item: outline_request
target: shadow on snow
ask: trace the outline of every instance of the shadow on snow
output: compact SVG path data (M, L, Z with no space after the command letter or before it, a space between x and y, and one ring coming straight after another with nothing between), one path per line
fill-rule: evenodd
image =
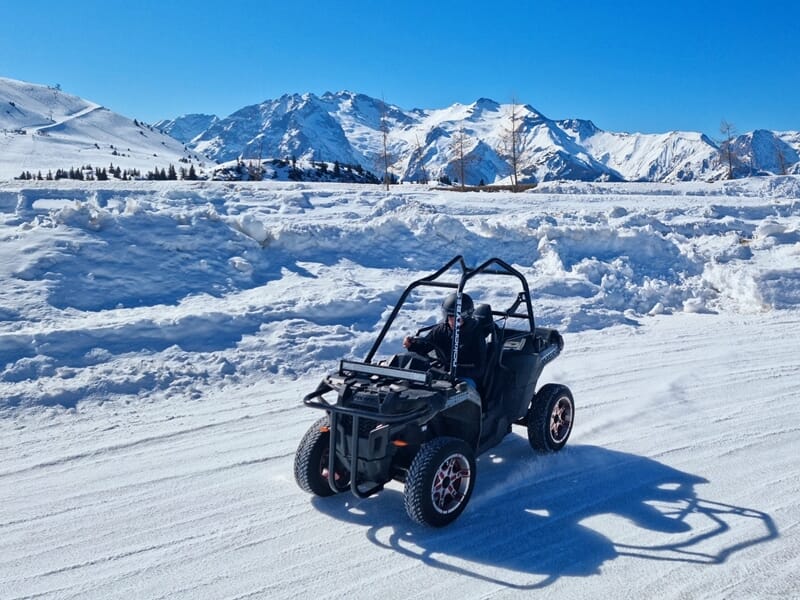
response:
M763 512L700 497L695 487L708 481L644 457L592 446L571 446L555 456L532 455L526 440L513 436L492 451L479 457L476 486L470 504L457 522L445 529L429 529L411 523L404 512L402 494L395 485L364 501L351 496L312 500L316 508L331 517L365 526L367 538L377 546L420 561L427 566L515 589L532 589L546 587L564 576L585 577L599 574L603 563L624 556L643 560L666 561L712 565L723 563L734 553L778 537L779 533L771 517Z

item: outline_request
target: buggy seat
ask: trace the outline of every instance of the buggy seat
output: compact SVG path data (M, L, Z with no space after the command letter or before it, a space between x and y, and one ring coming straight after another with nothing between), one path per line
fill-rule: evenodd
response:
M486 355L486 362L483 379L478 384L478 390L485 403L490 390L494 374L496 370L502 345L500 338L501 336L500 328L495 324L491 306L485 303L475 305L473 316L477 321L483 332L486 337L487 350Z

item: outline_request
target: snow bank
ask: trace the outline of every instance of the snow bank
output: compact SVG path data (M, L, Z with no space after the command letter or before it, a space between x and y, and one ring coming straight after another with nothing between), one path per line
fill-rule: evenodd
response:
M0 185L0 308L0 388L3 407L49 404L75 406L78 402L132 395L200 394L199 388L250 378L297 376L328 369L343 355L363 356L386 313L406 284L460 253L472 264L497 255L517 266L529 279L539 322L571 332L637 323L651 315L681 312L760 312L796 308L800 302L800 276L797 271L800 248L800 178L786 177L710 184L549 184L526 194L436 192L413 188L272 183L142 182L99 184L8 183ZM430 299L417 306L421 319L436 307ZM491 301L491 289L476 288L476 296Z

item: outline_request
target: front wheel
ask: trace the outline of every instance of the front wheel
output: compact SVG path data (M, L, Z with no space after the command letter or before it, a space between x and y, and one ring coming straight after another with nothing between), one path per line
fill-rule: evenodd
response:
M527 423L528 436L529 442L533 449L539 452L554 452L560 450L566 444L573 426L575 410L573 396L568 387L558 384L546 384L535 395L528 412Z
M330 424L329 417L325 416L317 420L307 431L301 441L295 454L294 469L295 479L300 488L309 493L324 497L332 495L336 493L329 484ZM349 477L346 469L337 462L334 480L335 479L339 491L344 491L349 483Z
M474 453L470 446L461 439L449 437L440 437L423 444L412 462L405 481L404 498L406 510L410 518L420 524L435 527L443 527L453 522L464 510L474 489L476 469Z

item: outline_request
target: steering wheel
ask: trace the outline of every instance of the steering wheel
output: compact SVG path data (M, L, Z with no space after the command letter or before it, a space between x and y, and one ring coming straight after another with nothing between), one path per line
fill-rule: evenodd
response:
M412 342L421 342L423 341L432 348L436 356L436 358L432 360L431 365L434 368L442 370L446 370L446 366L448 363L449 352L444 350L436 344L428 340L424 340L421 337L413 336L411 338Z

